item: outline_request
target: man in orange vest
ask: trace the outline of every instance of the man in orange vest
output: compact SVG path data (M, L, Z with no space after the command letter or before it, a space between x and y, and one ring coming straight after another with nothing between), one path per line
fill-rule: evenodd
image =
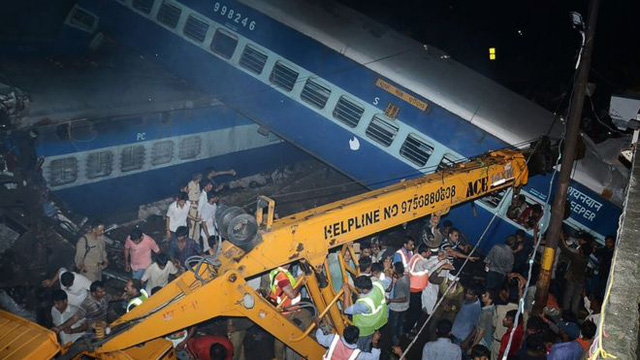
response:
M431 255L431 250L424 244L420 244L418 247L418 251L412 256L408 264L408 271L410 278L410 303L404 327L404 331L407 332L411 330L420 317L422 306L421 301L422 291L428 284L430 263L429 259Z
M322 358L324 360L378 360L380 356L380 350L378 347L378 342L381 336L380 332L374 332L372 340L372 348L371 352L363 352L357 348L357 341L359 337L359 330L357 326L350 325L345 328L342 337L336 334L325 335L319 327L316 333L316 339L320 345L329 348Z
M409 261L413 255L413 251L415 244L415 242L412 237L408 236L404 240L403 245L394 255L392 263L401 262L407 272L409 265Z

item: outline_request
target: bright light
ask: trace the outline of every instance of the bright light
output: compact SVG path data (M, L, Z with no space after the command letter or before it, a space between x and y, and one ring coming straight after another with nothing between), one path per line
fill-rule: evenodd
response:
M489 59L491 60L495 60L496 58L496 49L492 47L490 48L489 49Z

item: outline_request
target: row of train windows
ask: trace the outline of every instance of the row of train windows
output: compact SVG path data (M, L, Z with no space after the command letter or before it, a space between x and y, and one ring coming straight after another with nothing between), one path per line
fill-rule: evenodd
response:
M78 177L78 159L73 156L52 160L49 166L49 183L53 186L58 186L75 182ZM86 159L86 178L93 179L109 176L113 170L114 151L107 150L90 153ZM145 163L146 154L147 150L144 145L134 145L123 148L120 153L120 171L124 173L131 171L142 169ZM175 144L171 139L154 143L151 147L151 154L150 163L153 167L169 163L173 160ZM183 138L178 145L178 160L187 160L196 158L201 153L201 139L196 136Z
M365 111L365 106L343 94L339 99L332 112L334 118L349 127L354 128L359 124ZM414 134L409 134L400 149L400 155L419 166L424 166L434 151L434 147ZM399 130L398 126L382 115L375 115L366 129L366 136L380 144L386 147L390 146ZM330 87L315 79L308 77L300 95L301 100L320 110L325 108L331 93ZM274 85L287 92L291 92L299 79L299 72L281 61L276 61L268 80ZM236 35L222 28L217 28L214 34L210 46L211 51L226 59L231 59L238 45L238 39ZM245 69L257 75L261 75L269 56L247 43L244 48L239 60L239 65ZM197 42L203 42L210 27L208 23L190 14L182 30L184 35ZM158 21L171 28L175 28L178 24L182 9L165 0L161 5L157 15ZM149 14L154 0L133 0L132 6L142 12ZM439 168L440 169L453 162L449 159L443 158Z

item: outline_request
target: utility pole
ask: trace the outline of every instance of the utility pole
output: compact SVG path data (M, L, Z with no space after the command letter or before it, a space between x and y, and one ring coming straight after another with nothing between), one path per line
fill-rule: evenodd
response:
M599 4L599 0L591 0L589 8L589 17L586 32L586 38L577 76L574 83L566 134L562 151L561 169L559 175L556 194L553 202L550 225L545 238L546 244L543 251L540 275L537 283L535 301L532 314L537 315L541 314L547 301L552 269L554 264L563 220L571 172L573 167L578 139L585 93L589 75Z

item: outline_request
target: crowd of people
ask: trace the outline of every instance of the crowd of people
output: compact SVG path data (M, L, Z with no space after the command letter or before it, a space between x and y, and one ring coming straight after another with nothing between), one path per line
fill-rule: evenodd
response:
M533 253L535 239L522 230L518 230L502 242L495 244L482 260L471 252L471 246L462 240L461 231L445 220L439 227L439 216L433 216L417 236L407 235L401 247L396 250L375 242L361 244L360 276L353 281L359 299L369 298L369 306L347 307L344 312L348 314L375 313L378 306L387 314L378 316L374 332L368 322L361 322L354 316L354 324L360 331L360 337L356 341L357 349L365 354L374 354L375 359L385 355L384 344L381 351L372 347L370 338L378 331L382 336L381 345L387 337L387 352L407 358L438 359L561 359L574 360L586 358L597 330L605 286L609 273L616 239L608 235L603 246L594 251L597 242L587 233L568 234L565 230L562 235L549 298L541 314L532 314L533 304L539 267ZM461 270L466 260L474 270ZM534 237L537 233L537 223L530 223ZM352 339L343 336L343 344L353 343ZM414 348L406 352L407 344L411 344ZM480 264L484 265L484 271L477 271ZM415 348L423 349L422 354L417 353ZM350 286L345 284L345 294ZM378 292L378 297L368 295Z
M347 326L342 335L335 334L302 305L307 294L301 281L295 279L297 274L310 270L300 263L277 268L265 275L261 287L265 297L280 308L291 322L303 330L315 321L318 327L310 336L327 348L326 359L420 358L424 360L453 359L581 359L586 355L597 330L600 309L615 244L613 236L606 237L604 246L597 249L595 239L587 234L563 234L548 301L542 314L532 314L533 298L538 270L533 256L534 238L537 233L538 209L526 208L516 196L511 213L533 230L533 238L522 229L494 245L484 258L474 252L463 236L464 224L453 224L433 214L417 231L406 230L399 247L381 235L357 241L358 257L342 259L357 267L359 273L345 281L335 267L340 265L335 251L328 256L328 270L336 291L344 290L339 309L351 318L353 325ZM73 270L61 268L50 278L42 282L44 287L60 286L52 294L51 318L62 343L73 342L84 336L91 336L106 324L111 302L119 314L131 311L187 269L186 260L193 256L216 253L221 240L216 227L215 216L218 198L216 187L209 176L228 172L210 173L204 178L197 173L167 208L165 238L157 241L137 227L131 230L122 248L128 280L121 295L115 296L107 293L101 272L109 266L104 237L104 223L91 223L91 229L77 241ZM222 333L203 334L200 328L192 327L166 336L173 344L180 359L244 359L244 338L252 323L245 319L225 319ZM276 338L273 352L276 359L295 359L299 356Z
M130 311L154 294L187 269L187 261L190 257L214 254L221 240L215 225L215 215L220 187L214 186L213 177L220 175L236 175L234 170L220 172L210 171L205 178L200 174L195 174L187 185L182 188L168 207L166 213L165 231L166 237L157 241L138 227L131 229L123 244L124 271L129 277L120 295L109 294L102 273L109 265L104 222L94 221L89 224L89 230L77 240L72 270L62 267L50 278L41 281L44 287L57 287L52 292L51 320L62 344L72 343L85 336L91 337L105 329L109 315L118 316ZM227 336L197 335L195 328L182 330L167 337L173 344L180 359L196 358L217 359L244 359L242 345L242 321L227 324L233 331L226 332Z

